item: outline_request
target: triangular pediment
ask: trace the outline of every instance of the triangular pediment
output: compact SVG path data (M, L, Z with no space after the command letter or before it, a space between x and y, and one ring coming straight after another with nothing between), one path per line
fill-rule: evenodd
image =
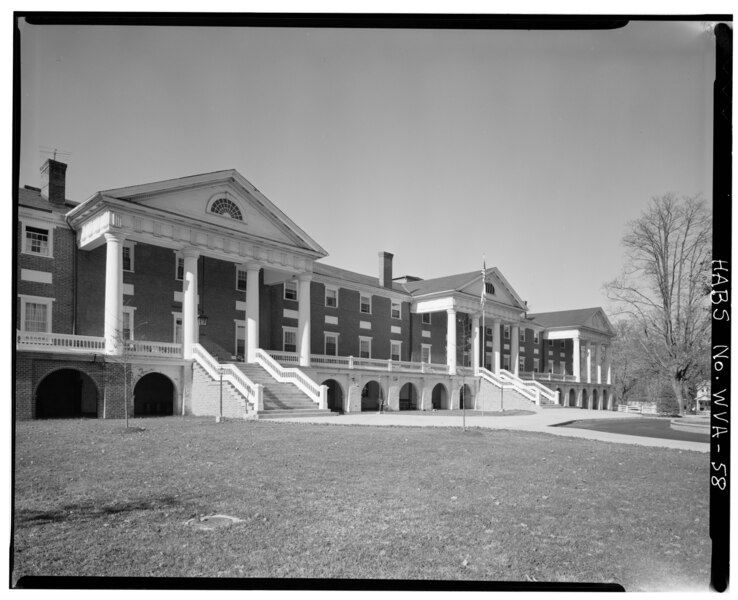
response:
M324 249L310 237L249 182L234 170L215 173L105 191L104 196L134 203L146 208L164 212L207 225L229 230L236 234L243 234L246 238L262 239L311 251L323 256L327 255Z
M615 335L614 329L612 325L604 312L600 307L594 311L592 313L585 323L585 326L596 331L601 332L610 336Z
M502 275L497 268L491 268L486 271L484 280L486 284L491 284L493 289L492 293L486 293L486 301L491 302L495 302L524 310L527 310L525 303L519 296ZM463 293L478 296L481 302L482 282L481 269L478 275L460 289Z

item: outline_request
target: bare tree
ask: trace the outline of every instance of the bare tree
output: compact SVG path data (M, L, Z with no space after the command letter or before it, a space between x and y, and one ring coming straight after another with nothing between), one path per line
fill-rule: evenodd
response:
M712 216L704 202L698 198L678 198L672 193L654 199L639 219L631 222L622 242L627 252L623 274L605 286L609 298L614 301L617 313L628 317L638 329L638 338L642 348L661 374L669 380L681 413L683 412L685 387L709 357L710 314L709 309L709 295L705 293L704 280L709 277L712 237Z

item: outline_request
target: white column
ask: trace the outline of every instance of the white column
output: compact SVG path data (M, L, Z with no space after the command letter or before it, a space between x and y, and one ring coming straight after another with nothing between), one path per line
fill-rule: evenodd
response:
M473 315L472 320L472 326L473 336L472 345L473 343L472 363L475 374L479 372L480 362L480 346L481 342L480 329L480 319L479 315Z
M602 384L602 363L601 344L597 343L595 347L595 366L596 380L597 384Z
M299 362L299 366L310 366L310 344L311 340L310 319L310 298L311 278L310 274L306 273L299 275L298 298L298 340Z
M585 341L585 348L586 370L586 383L592 383L592 345L590 341Z
M447 309L447 364L449 368L449 372L452 376L456 374L457 358L456 321L456 309Z
M104 323L105 349L106 354L115 355L120 355L122 351L122 251L124 237L120 234L114 233L105 233L106 245L106 261Z
M259 344L259 275L261 266L255 263L251 263L246 267L247 273L246 306L246 362L252 363L255 362L255 354Z
M499 374L501 366L501 339L502 335L501 330L501 321L498 319L493 319L493 368L495 374Z
M511 326L511 370L514 375L519 376L519 326L515 324Z
M182 251L184 262L183 291L182 338L183 352L183 359L192 359L192 346L198 339L197 305L198 301L197 296L198 279L197 272L199 253L195 248L187 248Z
M576 383L581 381L581 353L580 340L577 336L573 340L573 366L572 368Z
M611 345L606 345L604 349L605 353L605 370L606 384L611 385Z

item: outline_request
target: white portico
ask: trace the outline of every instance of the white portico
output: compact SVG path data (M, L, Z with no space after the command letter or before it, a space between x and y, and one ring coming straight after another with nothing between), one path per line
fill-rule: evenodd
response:
M233 263L246 270L245 309L247 362L253 362L259 343L260 282L266 285L295 280L305 302L300 302L298 318L298 348L301 365L309 366L310 313L309 290L314 261L328 254L251 184L235 171L231 170L100 192L73 209L68 215L70 225L76 230L78 249L91 250L104 245L106 249L104 319L105 353L118 356L123 350L123 298L124 290L122 274L127 248L132 243L144 243L177 251L182 261L182 358L192 359L193 345L198 342L198 317L202 317L199 301L199 280L203 256Z
M513 371L517 376L519 361L519 327L534 327L525 318L527 304L517 294L497 268L486 269L484 280L484 302L482 302L482 290L483 284L481 271L425 281L415 281L405 285L414 296L411 312L419 314L447 312L447 363L451 374L456 374L459 346L466 348L471 347L470 363L476 374L485 363L485 358L491 348L490 370L498 374L502 368L503 344L509 352ZM470 321L469 339L458 340L459 335L467 336L464 329L459 326L461 321L467 317ZM504 336L505 327L509 328L509 339Z

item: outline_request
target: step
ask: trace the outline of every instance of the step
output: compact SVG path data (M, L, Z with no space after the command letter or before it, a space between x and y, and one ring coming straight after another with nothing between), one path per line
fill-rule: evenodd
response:
M324 417L337 416L338 413L325 409L267 409L257 412L257 419L264 419L289 418L300 417Z

